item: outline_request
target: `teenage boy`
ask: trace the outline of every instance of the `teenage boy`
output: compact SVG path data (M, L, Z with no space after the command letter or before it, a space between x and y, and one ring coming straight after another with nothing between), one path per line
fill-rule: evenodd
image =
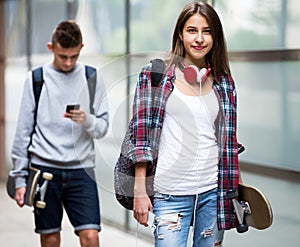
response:
M32 81L32 72L29 72L25 82L18 123L12 150L12 157L14 168L10 174L15 177L16 190L15 199L20 208L24 205L24 197L26 190L26 178L29 166L40 169L42 173L47 172L53 174L53 178L48 184L45 200L47 206L43 209L34 207L35 232L40 233L41 247L60 246L60 232L64 207L75 232L79 237L81 246L99 246L100 216L99 201L94 171L95 161L94 139L99 139L106 134L108 127L108 106L104 84L97 75L93 106L94 112L90 111L90 95L84 65L77 62L83 45L81 31L76 21L62 21L55 29L52 35L52 42L47 44L48 49L54 55L51 63L43 65L43 86L37 106L34 96ZM80 108L66 112L66 106L74 103L79 104Z

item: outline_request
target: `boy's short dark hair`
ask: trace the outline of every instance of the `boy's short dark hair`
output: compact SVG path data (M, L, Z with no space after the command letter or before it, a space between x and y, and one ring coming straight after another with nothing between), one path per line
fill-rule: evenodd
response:
M66 21L62 21L62 22L58 24L53 33L52 38L52 45L55 47L58 42L63 48L72 48L82 44L82 36L80 28L76 22L72 20L68 20Z

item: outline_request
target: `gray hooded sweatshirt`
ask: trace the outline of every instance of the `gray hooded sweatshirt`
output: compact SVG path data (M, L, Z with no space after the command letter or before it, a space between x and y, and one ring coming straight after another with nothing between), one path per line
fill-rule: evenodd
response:
M106 134L108 127L108 105L105 88L98 71L95 94L94 107L95 112L93 116L89 109L89 94L87 80L85 74L85 68L83 64L77 63L73 70L67 73L56 70L52 64L47 64L43 66L43 73L44 83L39 100L36 124L34 127L34 113L36 107L35 102L32 83L32 72L29 72L25 81L18 122L12 149L12 157L14 168L9 174L15 177L16 188L26 186L25 177L28 173L28 167L31 163L43 166L64 169L72 169L94 167L95 158L94 143L94 139L98 139L102 137ZM80 108L84 110L87 116L86 122L82 125L75 123L71 119L63 117L66 109L66 105L75 103L80 104ZM31 141L31 134L34 129Z

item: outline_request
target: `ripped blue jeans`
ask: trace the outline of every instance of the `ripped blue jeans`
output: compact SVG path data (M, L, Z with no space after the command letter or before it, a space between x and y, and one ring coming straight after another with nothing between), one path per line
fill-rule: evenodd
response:
M217 226L217 188L197 195L176 196L157 193L154 194L154 206L153 211L156 216L155 223L155 229L154 233L155 239L155 247L186 247L187 245L190 227L193 231L193 247L221 247L223 239L224 231L218 231Z

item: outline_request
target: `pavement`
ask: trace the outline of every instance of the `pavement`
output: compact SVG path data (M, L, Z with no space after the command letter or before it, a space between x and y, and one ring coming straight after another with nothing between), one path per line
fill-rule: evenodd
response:
M0 185L0 246L7 247L32 247L39 246L39 235L34 232L34 221L31 207L25 206L22 208L18 207L16 203L11 199L9 197L6 192L5 183L1 182ZM126 232L105 223L102 226L102 230L99 235L100 237L100 247L132 247L134 246L139 247L147 247L154 246L148 241L144 240L143 236L139 236L139 234ZM75 235L66 215L65 213L64 215L61 234L61 247L80 247L79 238Z
M226 232L224 242L224 246L237 247L251 247L255 246L260 247L264 246L269 247L299 247L300 225L300 214L298 208L300 204L300 198L296 192L300 190L300 183L291 183L287 181L269 178L251 174L244 174L242 178L250 184L254 184L263 191L264 191L271 203L273 211L273 223L271 227L262 231L250 228L248 233L238 234L235 229ZM34 247L39 246L39 235L33 232L34 226L32 208L26 206L19 208L13 200L8 197L4 183L0 183L0 247ZM102 230L99 235L100 239L101 247L154 247L150 239L141 234L140 230L138 234L121 230L102 220ZM75 235L67 217L64 217L61 231L62 242L61 247L80 247L78 237ZM106 194L102 194L102 200ZM141 230L149 230L147 228Z

